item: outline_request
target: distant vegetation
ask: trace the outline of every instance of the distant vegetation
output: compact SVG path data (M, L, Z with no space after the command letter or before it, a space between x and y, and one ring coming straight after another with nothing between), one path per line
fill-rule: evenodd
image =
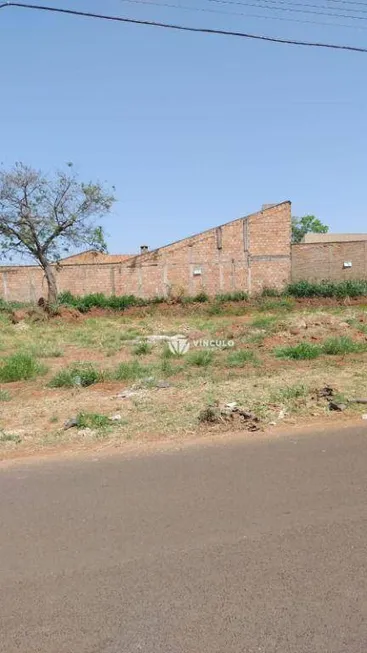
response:
M312 297L319 297L328 298L326 297L340 298L364 296L367 296L367 280L349 280L340 282L332 281L325 281L319 282L301 281L290 284L287 289L287 293L292 296L299 298Z
M65 306L72 307L83 313L88 313L91 309L96 308L117 311L123 311L131 307L143 307L164 304L176 304L187 305L208 303L208 314L215 315L225 314L226 310L225 304L250 302L247 292L241 291L235 291L231 293L219 294L210 298L206 293L202 292L194 296L186 296L168 297L158 296L147 299L131 295L106 295L102 293L95 293L82 296L74 296L70 291L60 293L57 304L54 308L57 313L57 306ZM253 299L252 303L257 303L260 309L272 310L278 307L292 308L292 298L330 298L341 299L349 297L367 297L367 280L326 281L316 282L304 280L289 284L283 292L270 288L265 288L261 294ZM15 309L27 306L19 302L7 302L0 298L0 311L10 312Z
M313 215L306 215L300 218L298 217L292 217L292 243L297 243L301 242L304 237L308 233L326 233L329 231L329 227L321 222L320 220Z

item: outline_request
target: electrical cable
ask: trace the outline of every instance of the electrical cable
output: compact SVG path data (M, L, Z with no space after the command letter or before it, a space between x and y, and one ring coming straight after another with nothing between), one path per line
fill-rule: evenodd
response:
M178 31L202 34L207 34L232 37L276 43L287 45L295 45L313 48L355 52L367 54L367 48L357 46L333 44L333 43L306 41L295 39L290 39L267 36L256 34L209 28L203 28L139 19L93 13L55 7L35 5L25 3L13 2L0 3L0 10L6 8L15 7L60 14L103 20L113 22L119 22L127 24L143 25Z

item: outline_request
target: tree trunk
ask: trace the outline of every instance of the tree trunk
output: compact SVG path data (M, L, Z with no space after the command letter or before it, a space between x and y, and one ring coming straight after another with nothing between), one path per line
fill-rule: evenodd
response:
M50 264L46 263L44 266L44 270L47 283L48 289L47 305L50 306L54 305L57 301L58 295L56 279L55 273L53 268Z

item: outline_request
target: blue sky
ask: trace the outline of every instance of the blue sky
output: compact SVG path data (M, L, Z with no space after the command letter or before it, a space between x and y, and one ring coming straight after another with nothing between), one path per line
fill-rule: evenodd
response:
M366 231L365 191L367 166L366 85L367 55L310 49L118 24L8 8L0 11L0 160L7 166L19 160L49 171L72 160L84 180L99 179L116 186L117 204L105 224L110 252L136 252L142 243L155 247L259 209L262 204L292 199L294 215L314 213L335 231ZM366 46L367 20L353 20L264 9L269 0L247 0L253 6L197 0L170 0L174 4L248 14L243 16L143 5L121 0L38 0L38 3L200 26L249 31L263 34ZM340 11L350 5L332 0L313 0L311 4ZM289 19L339 23L350 27L293 22Z

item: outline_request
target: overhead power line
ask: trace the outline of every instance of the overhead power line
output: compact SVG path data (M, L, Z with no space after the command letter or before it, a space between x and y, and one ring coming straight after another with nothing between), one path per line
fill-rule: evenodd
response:
M342 6L331 6L327 4L316 4L305 2L300 2L292 0L258 0L261 2L267 4L272 4L283 5L291 7L304 7L319 10L315 12L310 13L316 13L320 10L324 9L330 12L331 15L339 16L334 11L345 11L351 13L357 13L367 14L367 3L357 3L362 5L363 9L360 9L354 6L351 6L345 1ZM224 0L206 0L209 2L216 2L219 4L231 4L245 6L248 2L227 2ZM361 18L358 16L354 16L352 17ZM349 6L344 6L345 3ZM330 2L333 0L327 0ZM335 3L338 0L334 0Z
M168 2L162 2L150 0L119 0L122 2L132 4L137 4L156 7L164 9L173 9L177 10L226 15L238 17L254 18L264 20L272 20L298 23L332 27L363 30L367 29L367 27L358 25L348 25L339 23L333 23L322 21L304 19L288 18L281 16L266 15L237 11L236 12L223 9L214 9L206 7L196 7ZM259 10L263 7L259 6Z
M327 11L317 11L310 9L299 8L294 6L294 3L282 3L281 0L261 0L262 3L270 3L268 4L261 4L250 2L235 0L208 0L211 2L222 5L227 5L243 7L253 7L275 11L290 12L296 13L317 15L338 18L345 18L351 20L361 20L365 22L366 18L362 16L343 14ZM301 4L302 7L307 6L316 7L316 5L309 5ZM291 5L289 6L279 6L279 1L283 5Z
M297 45L307 47L347 51L363 53L367 54L367 48L362 47L321 42L315 42L292 39L286 39L249 33L209 28L202 28L161 22L114 16L54 7L44 6L15 2L7 2L0 4L0 9L11 7L15 7L33 10L102 20L130 24L150 26L179 31L204 34L209 34L222 36L248 39L290 45Z

